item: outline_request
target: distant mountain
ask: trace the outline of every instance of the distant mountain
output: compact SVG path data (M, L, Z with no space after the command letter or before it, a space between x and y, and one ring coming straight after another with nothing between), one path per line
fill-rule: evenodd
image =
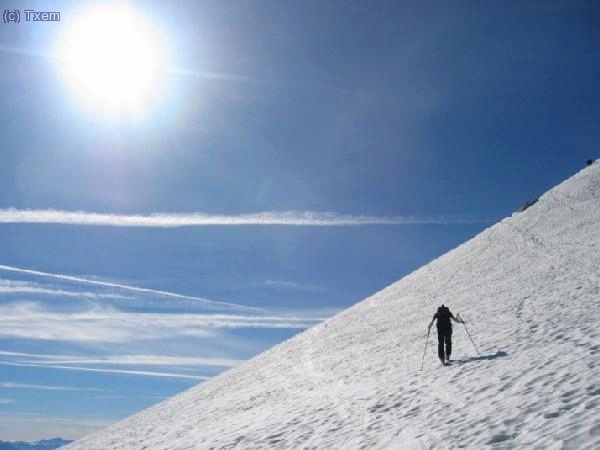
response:
M31 443L22 441L12 442L0 441L0 450L53 450L57 449L62 446L66 445L74 441L71 440L67 440L60 438L55 438L51 439L43 440Z

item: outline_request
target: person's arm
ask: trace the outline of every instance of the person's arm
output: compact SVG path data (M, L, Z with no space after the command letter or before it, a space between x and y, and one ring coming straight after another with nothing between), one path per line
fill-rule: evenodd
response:
M431 327L436 319L438 315L437 313L433 316L432 320L428 326L428 329L429 331Z
M457 317L454 317L452 314L451 317L455 322L463 324L465 323L463 319L460 316L460 314L457 314Z

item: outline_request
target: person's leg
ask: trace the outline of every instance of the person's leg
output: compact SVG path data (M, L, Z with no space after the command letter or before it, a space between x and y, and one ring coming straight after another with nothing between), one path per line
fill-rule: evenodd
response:
M446 356L447 360L450 360L450 358L452 351L452 328L450 328L446 331L445 336Z
M445 355L444 350L444 342L445 336L444 332L442 328L437 328L438 338L438 356L443 362L444 360Z

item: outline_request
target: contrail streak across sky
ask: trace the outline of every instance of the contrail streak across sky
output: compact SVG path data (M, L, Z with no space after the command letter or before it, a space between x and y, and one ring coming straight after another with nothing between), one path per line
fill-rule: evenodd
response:
M131 291L135 292L146 293L168 297L175 298L198 301L206 304L210 306L226 307L244 310L251 310L255 312L266 312L259 308L245 306L243 305L206 299L200 297L185 295L169 291L157 290L128 285L120 284L68 275L62 274L56 274L4 265L0 265L0 270L8 271L63 280L68 281Z
M197 212L178 214L165 213L141 214L121 214L99 213L80 211L67 211L50 209L42 210L21 210L10 208L0 210L0 223L28 223L128 227L151 227L164 228L198 226L232 226L255 225L304 226L356 226L379 225L407 225L430 224L444 225L455 224L482 223L491 221L487 219L463 217L454 215L431 217L395 217L341 214L330 212L300 211L276 212L264 212L236 215L211 215Z

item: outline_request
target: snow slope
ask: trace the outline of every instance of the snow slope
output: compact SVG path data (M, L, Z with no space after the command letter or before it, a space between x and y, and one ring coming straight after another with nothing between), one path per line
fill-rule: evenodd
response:
M594 164L543 195L535 205L498 223L471 240L355 306L215 378L70 445L64 449L102 449L309 448L481 448L489 446L504 448L577 449L600 448L600 311L600 164ZM437 306L443 302L462 315L482 355L478 357L461 324L454 327L454 365L445 368L437 361L435 331L433 327L423 371L419 371L428 323Z

